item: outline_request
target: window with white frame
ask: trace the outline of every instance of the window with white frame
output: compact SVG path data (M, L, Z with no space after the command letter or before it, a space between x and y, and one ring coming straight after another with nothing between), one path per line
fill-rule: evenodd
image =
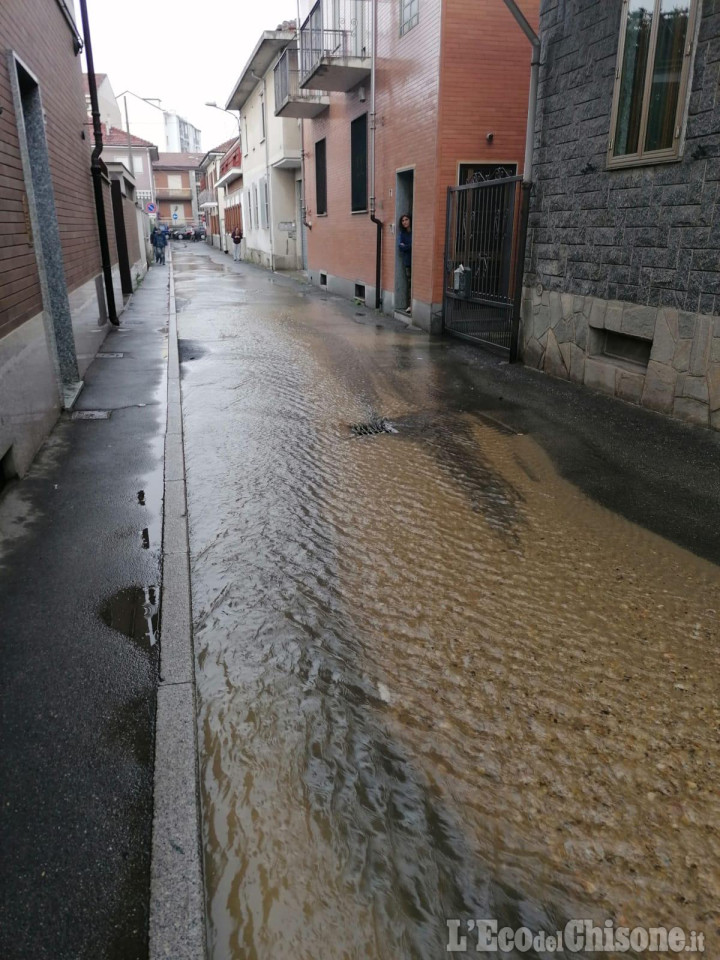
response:
M182 189L182 174L168 174L167 179L167 183L168 189Z
M419 0L399 0L400 4L400 35L403 35L419 23Z
M265 230L269 228L269 195L268 182L266 178L262 178L260 187L261 193L260 203L261 202L262 226Z
M257 184L253 184L252 190L253 192L253 219L256 230L260 225L259 221L258 202L258 189Z
M641 163L655 163L679 157L682 128L687 98L698 0L623 0L620 39L613 103L611 134L608 155L608 166L629 166Z
M264 97L261 95L260 101L261 123L261 139L264 140L266 136L266 118Z

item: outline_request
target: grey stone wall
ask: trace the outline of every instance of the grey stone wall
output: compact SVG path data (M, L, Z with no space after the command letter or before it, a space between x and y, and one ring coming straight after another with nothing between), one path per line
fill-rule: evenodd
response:
M711 381L718 375L710 364L719 360L716 317L720 312L720 0L702 0L697 43L692 71L684 152L680 162L609 171L606 166L622 0L542 0L540 19L542 45L534 181L527 250L523 336L526 362L567 376L578 372L583 354L583 375L572 378L680 416L709 423L713 421ZM588 310L603 311L608 323L637 328L633 315L641 325L641 336L653 342L649 369L624 370L601 357L600 339L592 334ZM567 308L540 333L552 294L557 293ZM670 350L660 317L666 317L679 354L659 362ZM677 376L666 375L664 390L646 387L660 377L656 363L669 367ZM571 362L562 374L557 363L561 344L574 343L578 351L564 350ZM582 301L581 311L569 311L567 294ZM686 351L693 353L695 373L684 367ZM703 377L709 393L694 382L693 377ZM567 338L571 318L573 337ZM703 412L692 401L706 405ZM665 337L662 347L655 337Z

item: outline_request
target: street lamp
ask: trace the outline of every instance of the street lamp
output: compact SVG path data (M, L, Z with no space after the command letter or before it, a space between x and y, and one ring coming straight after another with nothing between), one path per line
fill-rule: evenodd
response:
M238 136L241 137L241 118L239 114L236 116L234 112L218 106L214 100L213 102L205 102L205 106L214 108L226 113L230 115L237 121L238 127Z

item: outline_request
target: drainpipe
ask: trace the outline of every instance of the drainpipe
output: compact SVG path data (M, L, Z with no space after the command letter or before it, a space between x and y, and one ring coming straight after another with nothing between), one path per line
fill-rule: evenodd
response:
M113 325L119 326L116 308L112 277L112 271L105 213L100 155L103 149L102 132L89 24L86 0L79 0L83 30L93 125L95 145L92 153L91 166L102 263L109 319Z
M375 310L380 309L382 304L382 230L383 222L376 217L376 175L375 168L376 146L376 55L377 33L377 0L372 0L371 74L370 144L370 219L376 226L376 253Z
M514 0L503 0L530 42L532 47L525 157L523 173L521 215L516 258L516 269L514 299L513 324L510 362L518 360L520 317L522 306L522 295L532 182L534 142L537 107L537 98L541 47L539 38Z
M301 135L301 163L302 185L302 198L301 213L302 225L311 230L312 226L307 220L306 190L305 153L304 121L301 117L300 121ZM298 52L298 87L299 87L303 61L302 54L302 39L300 13L300 0L297 0L297 25L296 29ZM302 235L300 238L302 252L303 246ZM298 233L302 232L298 229Z

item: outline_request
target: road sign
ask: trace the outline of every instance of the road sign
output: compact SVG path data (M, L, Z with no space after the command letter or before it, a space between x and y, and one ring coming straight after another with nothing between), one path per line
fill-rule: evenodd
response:
M154 213L156 210L156 206L153 202L148 202L146 206L148 213Z
M178 214L177 213L173 213L172 215L172 219L175 220L179 219L178 218Z

